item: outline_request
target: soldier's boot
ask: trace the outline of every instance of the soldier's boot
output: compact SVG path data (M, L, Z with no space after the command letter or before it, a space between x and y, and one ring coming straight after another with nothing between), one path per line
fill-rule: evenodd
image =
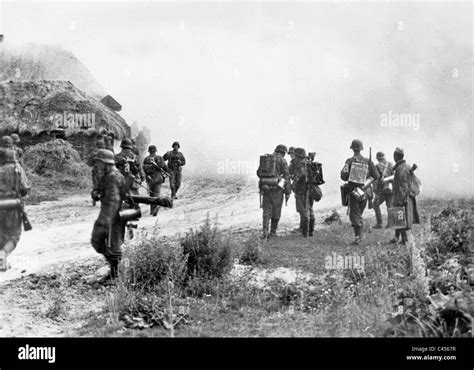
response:
M271 224L270 235L275 237L277 228L278 227L279 219L273 218L271 220Z
M408 242L408 238L407 235L406 230L403 230L400 232L401 236L401 242L404 246Z
M358 226L355 226L353 227L354 229L355 238L354 241L350 244L355 245L360 245L362 241L362 227Z
M269 230L270 224L270 218L266 216L263 216L263 233L262 238L265 239L269 238L270 237Z
M313 217L311 217L309 221L309 227L308 234L311 238L313 236L314 232L315 222L315 218Z
M308 235L308 219L306 217L302 217L302 235L305 239Z
M397 228L395 231L395 237L390 240L389 242L392 244L398 244L398 240L400 236L400 232Z
M381 211L380 207L374 207L375 214L376 218L376 225L372 227L375 229L381 229L383 224Z

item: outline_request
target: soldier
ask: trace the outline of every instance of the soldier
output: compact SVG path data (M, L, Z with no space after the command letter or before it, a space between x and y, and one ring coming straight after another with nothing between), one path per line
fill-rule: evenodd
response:
M122 151L115 156L115 162L116 166L125 178L126 180L127 187L132 195L139 195L139 188L140 184L144 181L144 174L141 168L140 162L138 157L133 153L132 148L132 144L130 139L123 139L121 143Z
M99 176L99 185L92 193L93 198L101 201L101 206L99 215L94 224L91 240L92 247L99 253L103 254L110 266L110 273L102 281L108 281L117 278L118 270L118 265L121 259L122 254L121 249L124 239L126 223L120 220L119 213L122 207L127 194L126 181L123 175L116 169L114 155L109 150L101 149L97 151L94 165L97 169Z
M161 187L165 179L165 176L168 172L168 168L165 162L161 156L157 155L157 149L155 145L150 145L148 149L149 155L145 158L143 163L143 167L145 174L150 196L159 197L161 192ZM158 211L158 205L150 205L150 213L152 216L156 216Z
M293 166L294 176L292 185L292 189L295 194L296 204L296 209L300 216L300 228L303 237L313 236L315 221L313 208L314 200L310 195L309 187L306 182L307 174L307 167L309 164L309 160L306 156L306 151L302 148L296 148L294 153L295 155L295 160L292 160Z
M13 142L13 149L14 149L16 153L17 159L18 160L20 161L23 155L23 149L18 146L21 141L19 135L15 133L14 133L9 136L12 138Z
M294 153L295 149L294 147L291 147L288 149L288 153L291 159L290 161L294 159L295 158L295 154Z
M354 230L355 238L353 244L361 244L363 233L363 222L362 215L367 203L367 199L370 195L370 186L367 186L370 182L378 179L379 175L372 161L362 156L360 152L363 150L363 144L360 140L354 139L351 144L350 149L352 149L354 154L353 157L347 159L343 168L341 171L340 176L343 181L348 181L349 203L349 217ZM359 164L357 166L353 165L355 163Z
M166 153L163 157L164 160L168 162L168 165L170 177L170 181L171 195L173 199L178 199L177 196L178 189L180 188L182 175L182 168L186 163L184 155L179 151L180 145L178 142L174 142L172 145L173 150Z
M393 207L405 207L407 224L406 228L395 229L395 237L389 242L394 243L398 243L400 236L402 244L404 244L408 241L407 230L410 230L413 224L419 224L420 221L415 198L411 186L411 182L412 170L404 159L404 153L403 149L397 147L394 152L394 157L395 165L393 169L394 174L393 185Z
M285 195L287 201L291 193L289 178L289 172L288 165L284 157L287 152L287 149L285 145L280 144L275 149L274 153L276 160L276 173L278 177L284 180L283 186L274 185L276 186L262 185L263 195L262 205L263 213L263 235L262 237L266 239L275 235L281 214L284 196ZM257 171L257 176L260 176L259 171ZM271 220L271 227L269 224Z
M8 136L2 137L2 153L0 161L0 203L4 200L13 200L26 196L29 189L28 181L25 173L23 169L16 159L16 153L13 147L13 140ZM0 271L5 271L8 267L7 258L16 247L19 241L21 235L22 219L22 209L18 207L11 209L0 209Z
M113 153L114 153L114 138L112 133L109 133L111 134L107 134L104 138L105 146L105 148Z
M92 177L93 189L97 189L98 185L99 178L99 174L97 172L97 167L95 166L94 165L98 150L105 149L105 142L102 140L97 140L95 145L97 145L95 149L89 157L87 161L87 165L92 168ZM96 205L96 201L94 198L92 201L94 206Z
M393 164L385 159L385 155L383 152L379 152L375 155L378 162L375 166L380 176L378 180L373 183L374 195L375 193L373 206L376 217L376 225L373 227L376 229L382 228L382 216L380 207L385 201L387 209L392 207L393 196L390 182L384 182L383 179L392 175L393 173ZM388 220L387 222L386 228L390 227Z

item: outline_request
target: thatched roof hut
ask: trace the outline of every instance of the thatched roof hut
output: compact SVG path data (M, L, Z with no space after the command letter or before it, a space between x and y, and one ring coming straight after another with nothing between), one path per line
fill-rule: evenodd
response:
M126 137L130 137L130 128L124 119L117 113L77 88L70 81L38 81L16 82L9 81L0 83L0 135L10 134L14 132L19 133L23 142L32 143L42 142L60 136L69 140L75 145L80 153L91 145L85 145L84 142L94 142L96 137L108 132L112 132L117 140Z

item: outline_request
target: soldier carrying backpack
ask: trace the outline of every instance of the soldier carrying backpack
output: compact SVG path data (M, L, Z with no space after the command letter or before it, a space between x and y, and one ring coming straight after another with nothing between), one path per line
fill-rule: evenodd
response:
M281 216L281 210L283 203L284 195L288 199L291 193L288 165L284 157L287 153L287 149L285 145L280 144L275 149L274 153L260 156L260 164L257 173L259 180L259 185L261 200L261 207L263 210L263 238L267 239L272 236L275 236L279 220Z
M165 162L161 156L157 155L157 149L155 145L150 145L148 149L149 155L144 159L143 164L143 169L145 173L149 192L150 196L158 198L161 192L161 187L165 180L165 176L169 177L168 168ZM153 217L157 215L158 207L157 205L150 205L150 213Z

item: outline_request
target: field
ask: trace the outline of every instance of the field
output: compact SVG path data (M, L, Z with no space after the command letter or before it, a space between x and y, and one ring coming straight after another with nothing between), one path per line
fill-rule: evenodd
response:
M92 249L83 235L90 232L97 209L85 205L86 194L63 200L66 213L75 208L76 216L63 219L59 227L70 228L69 245L55 246L50 257L27 271L12 270L0 283L4 293L3 326L0 331L3 336L133 336L238 337L289 337L472 336L472 290L466 281L474 199L433 200L421 199L419 203L423 224L415 226L409 246L388 244L394 231L368 229L362 246L351 246L352 232L343 208L336 207L342 220L328 225L323 222L333 207L317 208L317 230L314 237L305 239L290 230L296 226L295 215L288 215L282 222L280 235L268 241L259 239L260 216L253 185L236 178L221 181L216 189L211 189L207 180L194 178L193 185L187 185L174 209L159 214L158 220L145 216L135 239L126 243L122 279L118 286L101 286L96 279L104 269L105 263ZM36 224L45 222L54 209L56 217L63 212L54 201L31 207L43 216L35 219ZM182 246L198 260L204 255L206 267L191 274ZM46 244L30 250L40 258L48 251ZM366 225L374 224L373 211L365 210ZM30 254L19 245L17 263ZM343 269L329 265L339 257L346 264ZM434 224L441 227L437 232L432 231ZM210 249L198 251L205 243ZM434 217L447 209L441 217ZM450 246L441 253L442 246Z

